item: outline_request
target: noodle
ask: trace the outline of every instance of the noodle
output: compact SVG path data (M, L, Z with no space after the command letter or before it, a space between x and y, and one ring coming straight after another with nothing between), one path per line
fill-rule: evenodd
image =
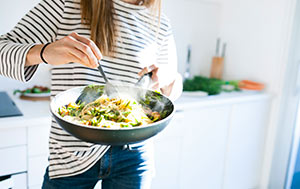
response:
M109 98L104 94L94 101L85 105L83 104L70 103L67 105L59 108L58 111L59 115L70 121L77 123L99 127L106 128L112 128L116 129L125 128L130 128L150 124L162 118L158 112L153 112L148 108L144 107L135 100L129 97L123 98Z

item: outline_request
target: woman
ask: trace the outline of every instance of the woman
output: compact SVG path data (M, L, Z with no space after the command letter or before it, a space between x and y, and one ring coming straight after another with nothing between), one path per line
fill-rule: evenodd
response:
M177 72L175 45L168 20L164 15L160 16L160 0L43 0L26 15L22 19L12 31L0 37L0 74L15 79L26 82L33 76L39 64L46 63L53 66L51 76L51 97L62 91L78 86L84 86L90 84L105 84L96 67L99 59L110 81L134 84L144 73L153 72L151 89L159 90L174 99L181 94L181 79ZM67 133L53 120L50 133L49 146L50 151L49 164L44 177L43 188L93 188L98 181L102 178L102 188L149 188L153 171L153 155L150 141L122 147L99 145L81 141Z

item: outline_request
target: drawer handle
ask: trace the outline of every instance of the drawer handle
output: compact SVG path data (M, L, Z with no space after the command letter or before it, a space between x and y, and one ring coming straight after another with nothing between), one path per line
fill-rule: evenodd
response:
M11 176L12 175L7 175L9 176L1 176L0 179L0 188L7 189L13 188L14 186L13 180Z

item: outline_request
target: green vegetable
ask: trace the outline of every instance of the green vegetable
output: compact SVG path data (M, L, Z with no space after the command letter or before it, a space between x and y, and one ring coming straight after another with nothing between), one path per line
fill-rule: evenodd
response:
M33 88L32 91L32 93L42 93L42 91L38 88Z
M141 122L138 122L134 123L129 123L134 127L142 125L141 124Z
M130 111L126 111L126 112L121 113L126 117L130 114Z
M130 102L129 100L125 106L125 109L130 103Z
M225 84L233 85L234 87L234 91L240 91L239 85L238 85L240 81L238 80L232 80L230 81L226 81Z
M156 117L152 119L153 122L157 122L155 121L159 120L159 117Z
M123 128L126 128L130 126L127 124L121 124L122 129Z
M207 92L209 95L213 95L218 94L222 91L221 87L223 83L223 81L218 79L204 77L202 76L196 76L192 79L188 79L184 81L183 86L183 91L198 91L198 90Z
M13 95L14 93L14 95L18 93L22 93L22 91L20 90L14 90Z
M162 111L160 114L161 118L163 118L167 117L168 111L166 110Z
M117 121L117 122L121 122L125 120L123 117L120 117Z
M91 122L92 126L97 126L98 122L99 124L99 119L98 121L96 117L95 116L92 120L91 118Z
M218 79L213 78L209 78L202 76L195 76L194 78L185 80L183 84L183 91L204 91L208 93L210 95L214 95L218 94L222 91L230 92L231 91L239 91L238 82L240 81L236 80L226 81ZM232 90L228 90L222 89L222 85L233 85L234 87L234 89Z

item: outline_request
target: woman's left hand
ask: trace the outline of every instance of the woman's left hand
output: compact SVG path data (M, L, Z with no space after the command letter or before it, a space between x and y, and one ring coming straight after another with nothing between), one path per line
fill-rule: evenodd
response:
M140 75L138 76L142 76L147 73L152 72L152 76L151 79L152 81L149 87L150 89L158 91L163 93L164 95L169 96L171 94L175 80L170 83L169 83L166 85L165 83L163 87L161 83L162 78L159 77L162 75L157 73L160 71L158 66L154 64L153 64L148 67L143 68L138 74Z
M148 73L152 72L151 83L149 87L150 89L160 91L160 86L158 74L159 67L157 65L153 64L148 67L144 67L138 74L140 77Z

